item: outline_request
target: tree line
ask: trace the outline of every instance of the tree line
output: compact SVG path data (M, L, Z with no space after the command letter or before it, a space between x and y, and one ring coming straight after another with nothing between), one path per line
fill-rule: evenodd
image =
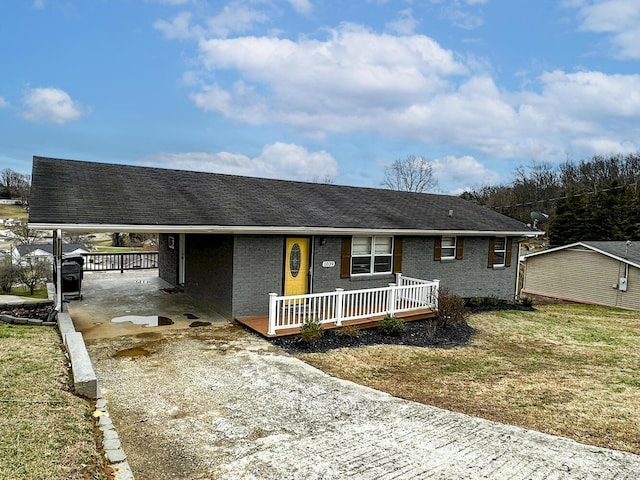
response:
M463 193L462 197L488 207L525 223L531 223L530 212L537 211L549 215L549 223L540 227L545 229L552 247L579 241L598 240L627 240L640 238L640 153L625 155L596 156L577 162L567 161L559 165L534 161L529 167L520 167L515 171L514 178L510 184L495 186L486 186Z
M24 203L27 204L30 189L31 179L30 175L22 174L7 168L0 171L0 198L5 199L15 199L20 200Z

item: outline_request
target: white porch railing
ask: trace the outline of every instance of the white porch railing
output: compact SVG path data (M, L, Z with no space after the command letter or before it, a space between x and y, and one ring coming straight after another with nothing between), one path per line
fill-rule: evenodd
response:
M366 318L388 314L393 315L397 313L429 308L435 311L438 307L439 280L428 281L404 276L396 273L396 283L390 283L388 287L354 290L346 290L339 288L332 292L287 296L279 296L275 293L269 293L269 316L268 335L275 335L277 330L300 327L307 321L316 320L322 324L333 323L337 326L341 326L343 321Z

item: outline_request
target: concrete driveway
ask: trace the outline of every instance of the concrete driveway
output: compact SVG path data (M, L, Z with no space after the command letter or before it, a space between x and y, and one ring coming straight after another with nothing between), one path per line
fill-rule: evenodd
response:
M86 341L118 432L137 480L166 478L185 479L405 479L428 478L451 479L637 479L640 471L640 456L579 444L573 441L458 414L404 400L330 376L294 358L240 328L218 320L210 327L187 328L165 327L146 328L123 336L99 335Z

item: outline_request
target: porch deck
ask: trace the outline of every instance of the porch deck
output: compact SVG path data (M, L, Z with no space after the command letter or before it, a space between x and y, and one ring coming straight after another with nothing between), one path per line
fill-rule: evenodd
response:
M300 327L296 327L277 330L275 335L268 335L269 315L262 316L242 316L235 319L236 321L266 338L295 335L300 333ZM385 315L377 315L371 317L353 320L346 320L342 322L342 326L336 326L335 323L322 323L321 326L325 330L342 328L346 326L355 326L359 328L372 328L378 326ZM429 308L424 308L406 312L399 312L394 315L406 322L420 320L435 317L438 313Z

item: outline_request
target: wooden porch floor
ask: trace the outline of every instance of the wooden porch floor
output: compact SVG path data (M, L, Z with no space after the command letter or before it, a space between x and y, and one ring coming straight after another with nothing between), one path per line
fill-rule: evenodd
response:
M268 316L243 316L241 317L236 317L236 321L266 338L275 338L273 337L296 335L301 331L299 327L277 330L275 335L268 335ZM414 321L435 317L437 313L428 308L408 312L396 313L396 317L405 321L405 322ZM342 326L355 326L359 328L372 328L377 327L385 315L376 316L355 320L343 321ZM322 324L322 328L327 330L332 329L340 329L333 323Z

